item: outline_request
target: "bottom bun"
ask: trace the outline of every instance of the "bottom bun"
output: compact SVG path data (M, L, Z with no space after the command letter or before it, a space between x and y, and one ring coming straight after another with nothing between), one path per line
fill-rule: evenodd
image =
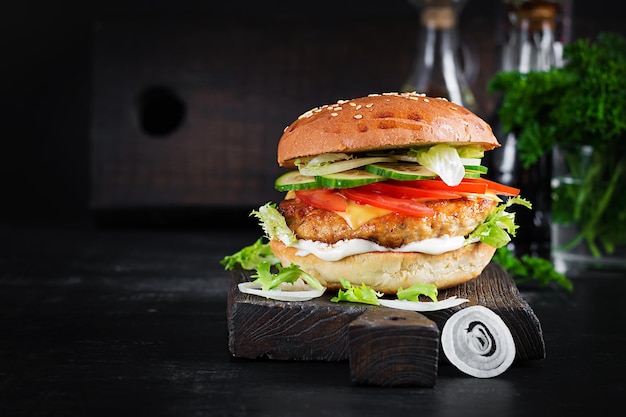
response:
M468 245L456 250L438 255L420 253L374 252L350 256L338 261L325 261L311 254L304 256L296 255L298 249L287 246L277 240L271 240L269 246L285 267L293 263L319 280L321 284L332 290L341 289L340 277L356 285L364 284L379 292L395 294L399 288L407 288L417 283L433 284L440 289L453 287L477 277L491 261L496 249L489 245L479 242Z

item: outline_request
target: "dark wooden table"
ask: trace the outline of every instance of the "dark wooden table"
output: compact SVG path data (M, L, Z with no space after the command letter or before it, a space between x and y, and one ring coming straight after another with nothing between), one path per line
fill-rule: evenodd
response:
M626 394L626 308L626 276L612 278L593 276L576 279L573 294L557 289L522 288L522 294L541 321L548 355L543 360L514 363L503 375L488 379L477 379L463 374L451 365L440 365L436 384L433 388L375 387L352 384L348 362L303 362L232 359L227 346L226 305L229 273L223 270L218 260L257 239L258 231L162 230L44 230L11 228L0 233L0 416L247 416L446 416L477 415L481 416L604 415L622 405Z

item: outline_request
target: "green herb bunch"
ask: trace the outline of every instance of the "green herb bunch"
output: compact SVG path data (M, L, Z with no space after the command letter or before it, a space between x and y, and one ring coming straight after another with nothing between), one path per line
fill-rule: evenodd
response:
M626 38L618 34L606 32L599 34L596 40L580 39L566 45L564 50L565 66L544 71L533 71L526 73L515 71L497 73L488 83L489 91L502 93L502 104L498 113L503 129L517 135L519 160L525 168L530 168L544 155L549 154L556 146L563 155L574 181L553 189L552 204L553 222L564 225L573 224L578 226L580 233L569 245L573 246L584 240L593 256L600 257L604 253L612 253L617 245L626 243L626 193L620 192L626 180ZM580 154L581 145L587 152L583 159Z
M505 246L496 250L493 259L494 262L502 266L510 275L518 286L519 285L530 282L535 282L541 287L546 287L551 284L555 284L568 291L573 291L573 282L563 274L556 271L549 260L539 257L525 254L520 257L515 256L514 252Z

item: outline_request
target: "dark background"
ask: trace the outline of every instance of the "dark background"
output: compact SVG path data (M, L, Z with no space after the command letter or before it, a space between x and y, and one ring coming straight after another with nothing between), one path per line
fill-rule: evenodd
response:
M189 0L165 1L48 1L35 0L6 3L0 18L1 71L0 76L0 192L0 227L18 226L88 228L119 224L134 225L165 225L174 220L162 212L183 213L188 225L216 227L229 224L222 219L234 218L272 197L270 180L277 173L273 157L276 144L284 126L313 106L374 91L398 91L411 63L417 27L414 11L405 0L371 1L319 1L315 2L265 1L216 2ZM93 151L94 91L98 91L93 74L98 57L94 42L94 28L103 22L185 22L190 20L214 33L227 32L232 43L212 43L215 51L202 45L188 49L210 61L211 56L219 61L222 74L228 74L232 91L223 91L223 97L209 95L207 100L225 100L231 113L220 116L233 124L222 126L223 132L208 133L239 132L244 141L247 119L232 97L265 110L251 114L263 145L262 155L248 162L262 167L253 174L269 185L255 194L242 187L242 204L214 183L200 184L189 192L208 197L195 199L193 204L172 200L125 206L117 200L105 205L94 198L92 165L101 156ZM461 35L480 53L481 73L473 87L483 106L483 116L489 117L493 111L493 100L485 91L485 83L494 70L502 20L501 2L494 0L470 0L464 11ZM575 1L572 6L571 38L592 37L604 30L625 31L618 2L596 0L592 2ZM281 85L278 65L271 62L289 63L289 57L279 55L295 50L298 58L293 60L294 78ZM238 153L238 134L234 134L220 151L231 155ZM246 85L232 83L238 75L265 73L274 84L262 85L264 78L246 75ZM255 41L255 50L233 50L251 39ZM367 55L369 50L384 51L384 59ZM241 172L233 171L234 183L246 181ZM248 38L232 38L236 33L247 33ZM266 62L262 59L265 46L268 51ZM248 58L252 51L256 55L253 63ZM152 64L145 61L146 74ZM213 155L218 162L225 155Z

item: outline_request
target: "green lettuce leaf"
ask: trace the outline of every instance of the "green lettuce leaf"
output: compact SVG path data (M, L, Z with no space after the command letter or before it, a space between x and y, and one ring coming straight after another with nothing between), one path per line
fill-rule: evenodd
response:
M482 159L484 156L484 150L482 146L478 145L463 145L465 146L460 146L456 148L458 153L461 158L475 158Z
M268 243L264 243L260 237L256 242L243 248L234 254L225 256L220 262L227 270L232 270L239 264L244 270L252 270L257 268L261 263L266 262L273 264L279 263L279 260L271 250Z
M419 301L419 296L424 295L430 298L432 301L437 302L438 289L435 285L431 284L425 284L419 282L406 289L399 288L397 292L397 298L400 300Z
M324 288L317 279L304 271L297 264L292 264L288 267L284 267L280 264L272 265L269 262L263 262L257 268L255 274L251 275L252 278L256 278L252 283L261 285L262 290L266 291L274 289L283 283L295 283L300 277L312 288L320 290ZM272 274L272 266L276 268L277 272Z
M464 177L465 173L465 169L456 148L446 144L439 144L428 148L417 149L415 156L419 163L438 175L447 185L452 186L458 185Z
M518 196L507 199L505 203L498 205L494 211L488 216L484 223L477 227L468 237L468 243L472 243L480 241L496 248L504 246L511 241L511 236L515 236L518 227L515 223L515 214L505 210L513 204L519 204L530 209L532 206L530 202Z
M275 239L279 240L286 245L290 245L296 242L297 238L291 229L287 226L285 218L282 215L276 208L276 203L267 203L256 210L251 212L251 216L257 217L264 232L266 237L270 240Z
M340 281L345 290L339 290L337 296L331 299L332 302L339 302L343 301L348 302L352 302L376 305L380 305L379 299L383 294L375 291L370 287L362 283L361 287L352 285L349 281L340 278Z

